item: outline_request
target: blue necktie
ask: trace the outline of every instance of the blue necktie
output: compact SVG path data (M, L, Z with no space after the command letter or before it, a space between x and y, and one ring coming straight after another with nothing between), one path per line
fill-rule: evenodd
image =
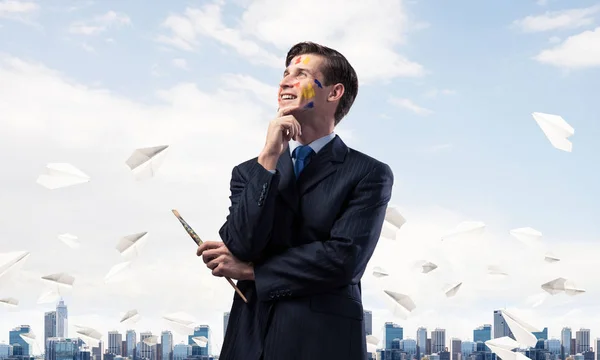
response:
M297 178L308 163L310 159L309 157L313 152L312 148L307 145L300 145L294 149L292 157L296 160L294 164L294 171Z

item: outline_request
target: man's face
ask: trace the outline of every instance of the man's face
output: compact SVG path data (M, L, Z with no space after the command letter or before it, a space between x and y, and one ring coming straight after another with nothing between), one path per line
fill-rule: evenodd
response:
M290 64L284 72L283 77L280 83L278 98L279 109L304 110L311 111L325 104L327 99L327 95L326 90L322 84L323 80L323 76L320 70L325 58L318 55L310 54L305 54L293 58Z

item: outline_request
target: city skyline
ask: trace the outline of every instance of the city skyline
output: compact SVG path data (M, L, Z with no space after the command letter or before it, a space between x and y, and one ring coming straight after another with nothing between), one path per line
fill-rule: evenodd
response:
M217 340L213 351L218 352L224 328L222 314L230 309L234 292L224 279L215 278L195 254L196 247L170 210L177 209L203 240L219 240L218 233L228 214L231 171L235 165L257 156L264 144L267 125L277 112L275 98L287 50L297 41L314 40L343 52L356 69L360 83L358 99L334 132L350 147L388 163L396 176L391 202L407 221L392 239L382 237L362 279L364 308L372 310L374 331L390 320L408 329L439 327L458 337L469 337L475 324L489 323L492 310L506 308L535 324L547 326L551 336L559 337L562 326L600 331L600 281L593 273L600 252L599 179L596 154L600 153L597 90L600 62L597 53L600 16L598 1L582 0L575 5L564 1L477 2L462 0L442 4L421 0L391 0L355 1L338 9L326 1L306 0L306 6L326 15L308 16L300 27L295 4L271 0L222 0L157 2L149 7L137 2L114 3L72 0L0 0L0 148L6 175L0 178L0 252L29 251L30 257L13 279L0 279L0 296L19 299L18 308L0 308L0 341L19 323L30 324L40 338L44 333L44 313L55 309L55 303L38 303L41 294L58 288L40 278L64 272L75 278L72 288L59 288L69 307L68 335L74 334L74 325L124 331L119 322L123 313L136 308L141 317L136 329L158 333L165 327L160 316L182 311L211 326ZM561 115L575 130L572 153L554 148L532 117L534 111ZM50 191L35 182L49 163L69 163L90 176L89 182ZM169 144L163 163L153 178L137 181L125 162L136 149ZM544 293L540 285L562 276L587 291L577 296ZM482 221L486 231L472 239L440 239L463 221ZM385 289L410 296L417 307L404 319L394 316ZM540 249L533 249L509 234L512 229L531 227L543 233ZM144 248L124 256L115 247L124 236L148 232ZM119 280L104 281L112 266L132 261ZM455 297L445 297L446 285L463 283ZM423 275L419 262L432 261L439 268ZM390 272L387 279L372 276L376 265ZM561 260L552 264L543 260L547 250ZM70 246L63 235L76 235L79 247ZM504 276L488 274L492 265L508 273ZM335 22L323 17L335 12Z

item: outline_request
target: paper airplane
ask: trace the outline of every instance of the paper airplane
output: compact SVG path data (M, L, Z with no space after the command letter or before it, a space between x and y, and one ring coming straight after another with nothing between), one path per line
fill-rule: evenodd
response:
M503 360L527 360L530 359L523 354L519 352L511 351L514 349L518 348L519 344L508 336L497 338L491 340L485 341L485 345L496 355Z
M122 317L120 321L120 323L135 323L139 321L140 317L140 316L137 310L133 309L126 312Z
M102 337L102 334L94 328L77 325L75 324L76 332L79 336L83 338L84 342L90 346L94 347L98 347L100 341Z
M478 221L463 221L457 225L455 229L442 237L442 240L452 237L456 237L466 235L476 235L480 234L484 232L486 226L484 222Z
M127 256L133 254L137 254L148 237L148 231L139 233L128 235L120 239L116 246L116 250L123 256Z
M425 262L425 263L421 265L422 270L423 271L421 272L426 274L438 268L439 267L435 264L431 262Z
M58 235L58 239L64 243L68 246L73 249L79 248L80 244L77 236L67 233L63 234Z
M126 269L130 266L131 262L132 261L125 261L112 266L111 268L104 278L104 281L108 283L109 282L116 282L122 280L122 276L125 269Z
M541 285L541 288L548 293L552 295L555 295L561 292L565 292L568 295L572 296L581 294L585 292L585 290L577 288L573 282L573 281L560 277L548 282Z
M66 273L56 273L58 274L53 274L41 277L41 279L46 281L54 285L62 286L65 287L70 288L73 286L75 279L74 277Z
M459 290L462 285L462 282L456 284L447 286L445 290L444 290L446 297L453 297L457 294Z
M379 344L379 339L376 337L372 335L368 335L366 336L367 352L370 353L376 353L377 349L377 345Z
M373 276L380 278L384 277L389 276L389 273L387 271L380 267L374 267L373 270Z
M529 324L518 318L513 314L505 310L501 310L502 317L508 326L514 337L516 342L522 346L527 348L531 347L535 347L537 343L537 337L531 332L539 332L539 329Z
M142 340L142 342L150 346L153 346L157 344L158 342L158 336L154 335L150 335L152 336L147 337Z
M392 226L393 225L398 231L406 222L405 218L400 214L399 209L395 206L388 206L386 210L385 219L385 221L389 222Z
M57 291L53 290L50 290L45 292L41 295L40 296L37 301L37 304L57 303L61 296Z
M416 307L416 306L412 299L407 295L387 290L384 290L384 293L397 304L403 308L401 309L407 310L405 311L412 312Z
M549 263L553 263L561 261L559 260L561 259L557 257L550 253L547 253L545 256L544 260Z
M518 228L509 231L510 235L514 237L518 240L531 247L536 248L540 246L541 244L542 233L539 231L530 227L525 227L523 228Z
M0 279L6 279L12 277L12 275L22 268L26 261L29 257L31 253L24 251L19 251L15 252L5 253L0 254Z
M543 113L535 112L532 115L534 119L542 130L549 141L557 149L572 153L572 143L567 139L574 134L574 128L569 125L561 116Z
M197 322L192 316L186 313L182 312L173 313L171 314L165 315L161 318L167 323L167 327L182 335L188 336L193 334L194 328L196 326Z
M208 339L206 337L202 336L198 336L196 337L192 337L192 339L198 346L202 347L206 347L208 343Z
M2 305L11 308L17 307L20 301L14 298L10 297L8 298L4 298L0 299L0 305Z
M131 170L137 180L141 180L153 177L156 174L164 159L168 145L163 145L159 146L136 149L125 163Z
M488 268L488 273L489 275L502 276L507 276L508 274L499 267L500 266L494 265L489 265Z
M72 165L67 163L49 163L46 167L46 173L39 176L36 182L50 190L85 183L90 181L90 177Z

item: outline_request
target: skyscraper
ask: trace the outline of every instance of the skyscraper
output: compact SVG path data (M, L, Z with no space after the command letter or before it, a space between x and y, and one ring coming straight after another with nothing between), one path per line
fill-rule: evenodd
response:
M461 358L462 352L462 342L460 339L456 338L452 338L451 341L451 359L454 360L458 360Z
M491 340L492 330L492 325L490 324L485 324L483 325L478 327L473 330L473 342L481 342L485 343L486 341Z
M427 338L427 329L423 327L419 327L417 330L416 338L417 344L417 360L420 360L423 356L427 354L426 352Z
M431 333L431 352L432 354L437 353L439 353L445 350L446 346L445 345L445 337L446 339L445 329L435 328Z
M372 335L372 312L369 310L364 310L363 315L365 327L365 334L368 335Z
M498 338L506 336L508 336L514 340L516 340L509 327L506 323L503 317L501 310L494 310L493 314L494 318L494 338Z
M538 332L532 332L533 335L539 340L548 340L548 328L546 327L544 327L542 331Z
M162 360L173 360L173 335L171 331L163 331L161 334L162 356Z
M56 335L57 337L66 338L68 337L68 311L67 307L64 303L63 299L61 299L56 307L56 322L57 326Z
M152 351L151 346L145 343L143 340L152 336L152 332L144 332L140 333L140 342L138 347L139 351L139 357L145 359L151 359Z
M576 353L583 353L589 351L591 342L590 341L590 329L586 329L582 328L580 330L576 331Z
M571 328L567 327L564 327L561 332L561 359L564 360L571 354L571 345L572 333Z
M194 329L193 335L188 335L188 344L192 346L192 356L203 355L209 355L211 352L211 333L209 325L200 325ZM199 347L193 339L193 337L199 337L204 335L208 340L208 344L204 347Z
M44 319L44 349L45 359L47 360L49 359L48 354L49 354L48 350L47 345L48 338L56 337L57 324L56 317L56 311L52 311L48 312L45 312Z
M390 322L386 322L384 328L384 339L385 349L392 349L392 341L395 339L403 340L403 329L400 325Z
M225 312L224 315L223 320L224 322L223 333L224 338L226 333L229 320L230 316L230 312Z
M109 331L108 334L108 353L111 354L118 355L122 355L122 334L121 334L117 331Z
M126 356L131 358L132 359L136 359L136 354L137 336L136 331L132 329L130 329L126 331L126 345L127 349Z
M15 328L9 332L9 344L13 346L13 355L17 355L30 356L31 354L29 344L19 335L31 332L30 325L22 325Z

